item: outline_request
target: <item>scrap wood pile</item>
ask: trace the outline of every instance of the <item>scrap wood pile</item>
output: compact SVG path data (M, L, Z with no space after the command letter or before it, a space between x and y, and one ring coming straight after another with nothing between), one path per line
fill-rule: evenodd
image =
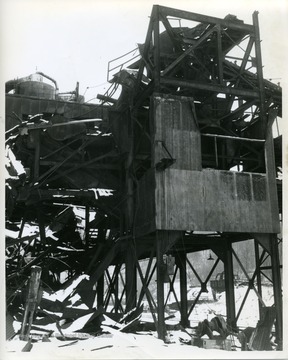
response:
M92 351L100 350L114 346L114 339L120 339L129 340L131 335L151 335L156 338L156 325L149 313L143 312L143 304L124 314L108 312L101 306L95 306L95 297L96 293L88 275L77 276L63 284L62 288L55 292L44 290L41 280L41 268L33 265L29 280L23 290L8 304L7 313L7 325L6 336L7 340L22 340L20 348L18 341L17 349L24 352L31 351L35 343L52 342L59 347L72 346L84 340L94 340L88 347ZM271 340L272 334L272 329L275 319L275 311L273 307L267 307L265 316L262 321L259 321L256 328L249 327L236 332L231 330L227 325L225 320L221 315L216 316L209 321L205 319L195 327L184 328L176 321L171 321L174 315L166 316L166 325L167 335L164 343L168 344L191 345L195 347L207 349L232 350L272 350L276 347ZM15 342L13 341L7 348L15 349ZM100 346L105 338L104 346Z
M21 340L36 339L46 339L52 336L65 340L73 338L84 338L98 336L103 333L116 331L127 332L139 323L143 307L136 308L124 315L110 313L106 313L103 307L96 308L94 304L95 295L95 291L88 275L82 275L70 280L65 283L61 289L55 292L50 292L43 289L40 278L38 280L38 285L33 296L31 288L35 288L31 275L30 280L27 284L24 291L15 296L8 305L7 312L7 325L7 339L11 339L19 334ZM34 304L33 317L29 319L24 315L29 311ZM29 323L29 330L30 334L26 331L24 322L26 318ZM40 271L41 277L41 268L32 266L32 270Z
M143 305L133 309L125 314L107 313L102 306L97 308L94 303L95 292L88 275L82 275L68 281L56 292L44 290L39 275L37 287L32 280L32 274L21 296L23 300L14 298L9 305L7 313L7 327L6 336L8 341L7 350L27 352L36 350L41 347L41 343L51 343L59 348L70 346L82 343L86 350L91 351L101 350L115 346L123 345L123 342L131 346L130 341L134 341L138 335L149 335L148 338L156 339L157 335L154 323L143 316ZM177 338L188 336L184 332L179 331ZM36 266L30 270L37 271L41 274L41 268ZM25 315L33 308L32 317ZM26 318L28 324L24 323Z

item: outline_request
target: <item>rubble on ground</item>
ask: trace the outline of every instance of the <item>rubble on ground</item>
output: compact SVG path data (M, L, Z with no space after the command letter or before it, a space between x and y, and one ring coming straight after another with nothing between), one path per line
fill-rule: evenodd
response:
M96 307L94 300L93 286L89 284L89 275L83 274L67 281L59 290L52 292L42 288L37 310L32 323L28 341L22 341L20 335L23 318L24 305L22 293L22 304L19 308L10 305L7 314L7 338L6 347L7 353L20 352L35 352L47 350L63 354L69 347L77 352L92 352L97 351L102 356L106 356L111 349L125 355L132 348L138 356L154 357L154 350L150 347L155 345L155 349L162 354L168 349L178 347L182 357L188 356L189 351L197 352L213 350L214 351L239 351L244 350L242 338L236 333L230 332L225 330L225 334L217 329L212 328L211 334L206 332L199 334L199 325L183 328L179 323L178 312L166 313L167 334L164 342L158 339L154 321L150 312L142 306L138 307L123 315L105 312L103 307ZM202 314L203 323L212 325L214 317L211 321L207 321L207 304L203 303L202 310L198 309L199 313ZM218 315L223 325L226 321ZM21 302L18 298L17 307ZM272 324L270 315L269 323ZM174 349L170 354L174 354ZM111 357L111 353L107 357Z

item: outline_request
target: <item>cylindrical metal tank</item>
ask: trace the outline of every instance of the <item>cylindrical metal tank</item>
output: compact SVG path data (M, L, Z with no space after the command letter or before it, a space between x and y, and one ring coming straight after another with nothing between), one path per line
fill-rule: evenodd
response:
M19 83L18 83L16 87L16 94L41 98L50 99L55 99L55 90L54 86L51 85L40 81L24 81Z

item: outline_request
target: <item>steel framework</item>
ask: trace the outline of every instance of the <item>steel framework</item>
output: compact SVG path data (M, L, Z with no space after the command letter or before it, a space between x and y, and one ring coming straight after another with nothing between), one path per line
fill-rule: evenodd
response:
M181 314L181 326L188 326L196 305L220 262L224 265L227 324L235 330L250 290L257 294L261 318L265 304L262 297L263 276L273 282L277 343L282 347L282 318L281 267L278 250L279 216L272 125L276 117L281 115L281 88L263 78L258 18L257 11L253 15L253 25L246 24L231 14L222 19L156 5L153 6L145 43L139 46L139 58L114 75L110 92L99 96L103 105L92 105L6 94L7 145L11 146L17 159L30 169L30 176L21 184L10 181L7 191L6 219L8 228L14 223L20 223L17 240L7 239L7 247L19 255L11 261L7 277L7 289L18 288L22 277L33 264L52 264L54 259L63 252L60 246L70 246L72 251L63 257L68 266L69 278L83 272L90 274L90 284L96 284L97 305L102 306L115 312L127 312L147 299L159 337L164 340L166 335L165 312L168 297L172 294ZM252 238L255 243L255 267L251 276L233 247L234 243L244 243ZM216 258L204 281L188 254L211 249ZM233 266L236 261L248 282L247 291L240 307L236 312L234 291ZM190 305L187 299L187 272L192 272L200 286L200 291ZM75 236L75 217L72 210L75 206L83 208L83 241ZM27 238L22 236L24 226L27 221L35 221L39 227L39 232ZM24 266L19 256L20 250L32 253L33 260ZM167 256L176 260L168 276ZM47 234L47 227L59 237L57 243ZM123 88L118 99L112 97L119 85ZM180 282L180 300L175 289L175 281ZM170 287L167 295L163 289L167 281ZM156 276L157 282L156 295L152 280ZM68 268L59 265L58 275ZM41 119L27 116L42 113ZM278 152L277 165L282 163ZM179 26L172 26L176 18ZM142 259L146 259L145 266L141 266ZM91 222L91 213L97 213Z

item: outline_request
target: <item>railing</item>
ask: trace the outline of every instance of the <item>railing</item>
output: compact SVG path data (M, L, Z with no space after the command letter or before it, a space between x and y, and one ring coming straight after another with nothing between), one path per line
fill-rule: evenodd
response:
M240 167L244 169L248 166L251 172L261 169L261 172L265 171L265 164L262 160L264 157L264 150L265 140L263 139L246 138L216 134L211 134L201 133L202 143L202 164L205 167L215 167L219 169L227 169L235 165L240 172ZM210 138L213 142L204 142L205 138ZM224 153L223 151L223 147L224 145Z
M112 78L111 74L113 70L117 70L117 72L121 71L126 64L126 68L127 67L133 63L138 58L140 58L139 48L137 47L127 53L108 62L107 79L108 83ZM134 54L137 53L136 55Z

